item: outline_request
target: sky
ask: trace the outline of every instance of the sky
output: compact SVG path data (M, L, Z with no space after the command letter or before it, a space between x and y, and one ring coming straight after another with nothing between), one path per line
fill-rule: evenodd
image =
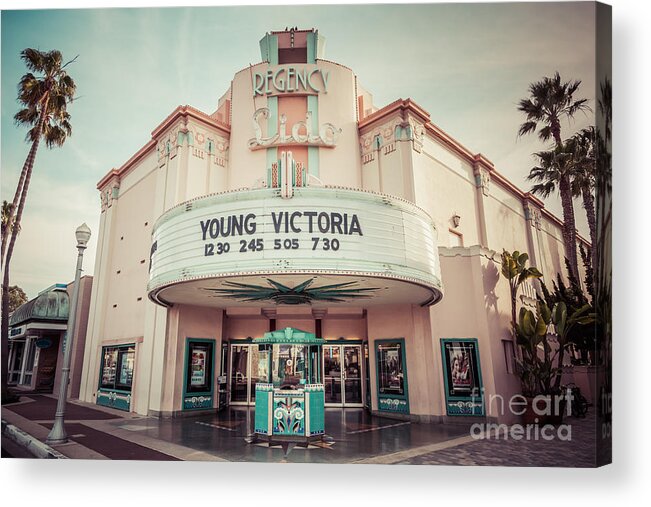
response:
M85 221L94 232L84 259L84 273L93 274L101 203L95 185L112 168L118 168L151 138L150 132L177 106L185 103L212 114L236 71L260 60L258 41L266 32L292 26L317 29L326 39L326 58L352 68L363 87L373 94L375 105L381 107L397 99L410 97L431 114L431 120L473 152L481 152L495 164L496 169L525 191L531 186L525 177L535 162L532 153L548 148L533 136L518 138L517 131L524 118L516 109L518 100L527 96L528 84L559 71L564 80L581 79L578 96L595 108L594 15L592 3L579 3L279 6L2 11L1 18L1 199L11 201L29 146L25 141L26 130L13 125L13 115L19 110L15 87L26 70L18 54L26 47L61 50L66 60L79 56L69 69L77 85L77 98L69 107L74 132L63 147L50 150L40 145L20 232L11 266L11 284L19 284L31 298L52 284L73 280L76 255L74 230ZM573 122L563 124L563 138L594 122L591 115L579 114ZM579 231L588 238L583 209L578 201L575 206ZM555 195L546 200L547 209L561 217L559 198Z

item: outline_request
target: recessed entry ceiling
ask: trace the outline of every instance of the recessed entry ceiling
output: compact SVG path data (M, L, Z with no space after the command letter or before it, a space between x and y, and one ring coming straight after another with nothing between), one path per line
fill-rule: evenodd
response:
M268 307L272 305L308 305L314 308L325 308L335 306L367 306L402 304L428 304L439 299L440 295L431 289L411 282L377 277L362 277L349 275L319 274L276 274L202 279L177 283L163 288L156 292L155 296L160 302L224 308L233 307Z

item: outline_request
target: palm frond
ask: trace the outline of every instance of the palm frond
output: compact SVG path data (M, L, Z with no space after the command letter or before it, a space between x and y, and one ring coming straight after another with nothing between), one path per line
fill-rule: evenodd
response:
M42 72L44 69L44 65L46 54L38 50L31 48L25 48L21 53L21 58L24 62L27 68L35 72Z
M518 136L522 136L530 133L531 132L535 131L537 124L535 121L530 121L523 123L520 127L518 132Z
M14 120L17 125L31 125L35 124L38 119L39 114L37 109L33 107L22 109L15 114Z

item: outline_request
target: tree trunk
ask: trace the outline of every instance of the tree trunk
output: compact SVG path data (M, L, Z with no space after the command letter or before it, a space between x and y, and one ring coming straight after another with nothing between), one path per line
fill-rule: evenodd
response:
M8 396L8 370L9 308L9 277L10 263L14 248L21 220L36 154L40 141L42 129L49 104L49 95L45 100L42 108L36 133L36 139L34 140L27 159L25 163L26 169L17 210L11 231L7 230L7 235L11 234L5 259L2 280L2 298L0 325L0 359L1 363L0 384L0 393L3 400L7 400Z
M565 253L569 263L572 274L579 281L577 250L576 243L576 229L573 205L571 186L568 175L563 175L560 180L559 189L563 213L563 238L566 252Z
M559 184L559 190L563 212L563 237L566 254L573 276L579 281L578 264L576 238L576 229L573 205L571 186L569 175L566 174L561 176ZM559 148L563 145L560 133L561 131L560 122L554 120L551 126L552 134L556 143Z
M596 230L596 219L594 197L589 189L585 188L582 191L583 205L586 211L587 220L589 228L591 245L591 258L593 273L596 269L596 253L597 249Z
M24 183L28 167L28 166L33 164L38 146L38 142L34 141L31 146L30 151L22 169L18 184L13 198L12 205L5 229L3 231L1 241L1 256L0 254L2 268L4 268L4 262L7 244L7 240L10 233L13 228L13 224L15 221L16 211Z

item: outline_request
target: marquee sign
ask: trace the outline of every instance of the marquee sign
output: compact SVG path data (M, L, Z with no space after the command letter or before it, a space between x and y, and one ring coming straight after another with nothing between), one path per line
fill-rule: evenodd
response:
M264 95L274 95L288 93L310 94L327 93L328 91L329 72L314 66L283 66L275 68L270 68L263 72L256 72L252 74L253 96Z
M189 281L266 274L338 274L385 278L404 281L429 289L430 299L420 303L433 303L441 297L441 288L436 231L430 217L423 210L404 200L370 192L333 188L296 187L292 199L281 199L279 189L264 189L220 194L197 199L173 208L161 217L154 227L149 286L149 297L162 305L168 302L160 292L166 288Z
M318 127L318 132L314 131L312 124L312 111L306 111L305 120L297 121L288 132L287 119L285 114L281 114L279 119L271 118L273 122L279 121L279 127L277 133L269 136L263 136L262 119L266 120L270 118L270 112L268 108L264 107L255 111L253 117L253 129L256 136L248 141L248 148L253 150L277 146L288 146L295 145L316 146L334 149L342 130L331 123L324 123Z

